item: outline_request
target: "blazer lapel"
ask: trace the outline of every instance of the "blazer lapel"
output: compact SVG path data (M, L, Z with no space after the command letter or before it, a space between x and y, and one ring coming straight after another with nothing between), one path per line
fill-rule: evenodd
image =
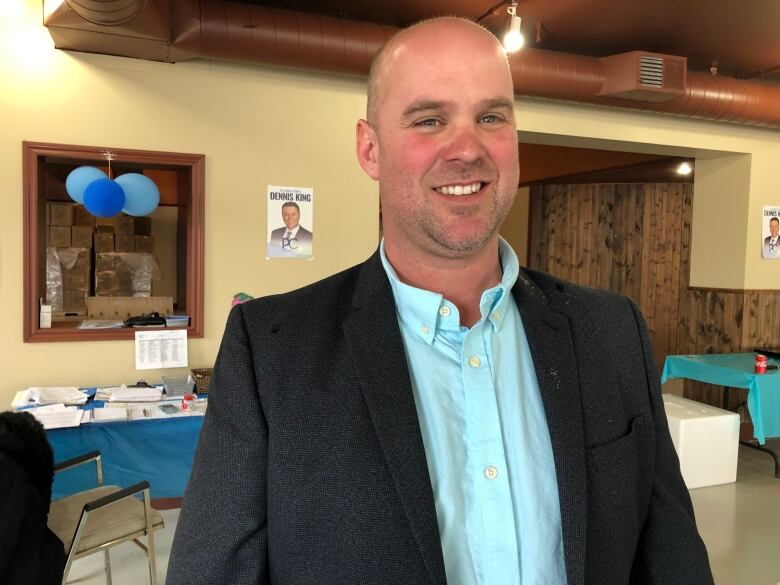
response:
M363 266L356 282L352 313L344 322L343 329L374 427L401 501L433 585L445 585L446 579L433 494L404 348L391 289L377 252Z
M586 480L585 453L578 370L568 317L550 308L543 292L521 271L513 291L530 347L550 434L557 475L561 514L562 530L568 585L582 585L584 581L586 523Z

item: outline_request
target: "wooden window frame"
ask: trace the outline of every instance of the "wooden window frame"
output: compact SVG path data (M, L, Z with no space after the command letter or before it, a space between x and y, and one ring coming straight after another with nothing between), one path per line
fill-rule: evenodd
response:
M186 214L180 217L180 225L186 225L186 234L179 233L179 238L186 237L186 309L191 318L190 325L187 329L189 338L202 338L204 329L204 254L205 230L205 155L147 151L116 148L67 145L24 141L22 145L23 199L23 342L36 342L127 340L135 338L133 328L120 329L86 330L63 328L39 328L39 298L41 291L39 280L45 255L45 239L39 231L46 213L39 196L42 178L42 163L45 158L72 159L80 164L105 164L104 152L114 152L116 163L127 163L174 168L186 177L184 193Z

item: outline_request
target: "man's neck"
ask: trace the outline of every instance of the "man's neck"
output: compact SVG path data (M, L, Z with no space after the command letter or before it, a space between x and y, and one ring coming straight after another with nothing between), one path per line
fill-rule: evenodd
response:
M462 326L472 327L481 318L480 303L482 292L500 283L502 275L498 251L498 239L494 238L488 245L468 257L458 258L439 257L431 254L409 253L403 248L385 240L385 252L390 263L401 281L414 287L439 293L458 307Z

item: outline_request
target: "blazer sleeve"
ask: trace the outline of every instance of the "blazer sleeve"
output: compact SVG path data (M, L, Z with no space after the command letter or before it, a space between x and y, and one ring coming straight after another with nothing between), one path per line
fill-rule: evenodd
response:
M192 585L221 583L262 585L268 583L266 480L268 432L258 393L249 338L241 304L230 312L209 390L209 402L172 547L166 583L170 585Z
M656 452L655 457L655 473L650 504L638 545L633 567L631 584L641 585L712 585L713 581L706 549L697 529L692 504L679 469L679 461L670 436L662 398L658 370L653 355L648 331L644 319L634 302L629 300L639 332L644 359L653 417Z

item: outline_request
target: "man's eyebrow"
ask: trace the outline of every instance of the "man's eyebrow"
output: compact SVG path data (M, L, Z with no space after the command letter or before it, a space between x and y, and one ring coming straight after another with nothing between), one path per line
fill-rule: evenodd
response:
M504 98L495 98L487 101L484 109L505 109L514 110L514 101Z
M437 100L419 100L412 103L403 110L402 117L409 117L424 111L432 111L444 109L451 103L447 101Z
M402 118L407 118L423 112L427 112L444 110L453 103L445 100L433 100L423 99L411 103L402 113ZM514 107L514 101L504 98L492 98L484 101L483 109L487 110L496 109L504 109L513 111Z

